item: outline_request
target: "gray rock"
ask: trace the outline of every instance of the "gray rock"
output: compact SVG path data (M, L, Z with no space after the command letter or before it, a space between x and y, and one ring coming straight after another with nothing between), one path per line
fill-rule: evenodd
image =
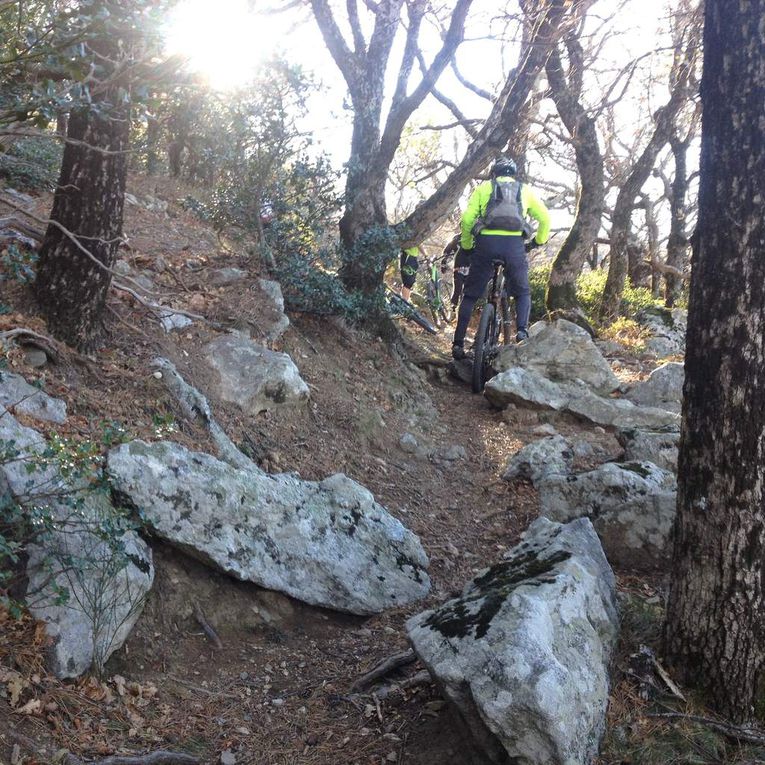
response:
M509 459L502 477L505 481L509 481L521 478L529 480L535 485L546 476L556 474L566 475L571 472L574 456L571 445L562 435L554 435L533 442L525 446Z
M565 409L569 399L566 389L536 372L517 367L501 373L490 379L486 384L484 391L484 397L494 406L502 408L510 404L537 409L549 409L557 411L561 411Z
M540 322L533 326L529 342L506 346L502 348L494 365L497 371L505 371L517 367L536 372L553 381L570 382L579 380L599 393L610 393L618 388L620 382L586 330L564 319L559 319L550 323Z
M285 405L303 404L309 397L309 390L292 360L287 354L272 351L240 335L231 334L218 337L203 348L203 352L207 362L220 376L214 390L222 400L239 406L245 413L253 415Z
M472 740L486 762L506 765L589 765L596 755L605 724L609 685L608 666L618 634L615 580L590 521L583 519L563 526L540 518L529 527L523 542L508 554L508 560L483 571L465 589L461 596L409 619L406 626L411 643L449 701L453 704L468 740Z
M624 460L629 462L642 461L650 462L665 470L677 474L677 468L680 434L678 429L666 429L662 431L647 431L634 428L621 429L618 435L619 442L624 448Z
M413 434L407 432L402 435L399 441L400 448L405 452L411 454L415 454L418 450L419 444L416 438Z
M214 286L224 286L237 283L247 278L247 272L242 269L231 267L227 267L213 270L210 279L210 283Z
M173 331L178 331L192 325L194 321L183 314L168 309L160 312L159 318L161 326L166 333Z
M572 476L549 475L539 483L540 514L552 520L564 522L583 517L591 519L611 563L631 568L650 569L666 565L670 551L670 537L675 514L676 496L676 482L671 473L647 462L607 463L591 471Z
M637 404L667 409L674 412L680 412L682 404L684 376L684 367L682 363L674 362L668 362L653 370L647 379L633 386L627 393L627 398Z
M317 483L301 480L289 475L268 475L256 468L236 467L170 442L148 444L135 440L108 453L108 471L115 489L133 505L158 536L199 559L239 579L282 592L305 602L357 614L375 613L425 597L431 585L425 569L429 563L417 537L376 502L369 491L340 473Z
M636 321L651 332L651 336L646 343L646 350L658 357L684 354L687 325L687 311L683 309L670 309L658 307L653 307L640 310L636 316Z
M554 426L549 423L544 423L537 426L532 429L532 433L536 435L543 436L552 436L557 435L557 431Z
M453 462L467 459L467 453L464 447L460 445L453 445L441 447L434 452L432 456L436 461Z
M34 368L40 368L46 365L49 360L47 354L41 348L28 347L24 349L24 357L26 364Z
M128 276L132 274L133 270L128 261L122 259L118 259L115 263L113 267L113 271L117 274L121 276Z
M0 408L6 408L11 409L17 413L24 414L39 420L53 422L60 424L65 422L67 416L66 405L63 401L53 398L38 388L30 384L21 376L0 370Z
M583 384L571 383L556 383L531 370L516 368L501 373L493 378L486 384L484 395L494 406L501 407L512 404L535 408L569 412L600 426L658 428L679 424L679 415L663 409L638 406L627 400L600 396Z
M267 320L262 316L258 318L259 324L267 324L263 328L265 335L267 341L272 342L281 337L290 325L289 319L284 312L285 306L283 295L280 284L274 280L258 279L258 286L262 293L270 299L273 308L272 315Z
M638 406L625 399L611 398L605 398L597 395L586 389L570 388L571 396L564 410L601 426L624 427L658 428L679 424L680 416L667 410L652 407Z
M574 442L572 448L574 456L579 459L589 459L595 457L596 453L596 450L590 442L583 439L581 439Z
M47 442L37 431L21 426L10 413L0 408L0 443L13 442L19 458L0 464L0 496L6 491L20 507L34 507L46 514L51 521L27 544L26 601L32 615L43 621L52 642L48 656L51 669L60 677L76 677L94 666L100 669L111 654L123 644L141 612L146 594L152 585L154 573L151 551L133 530L117 531L125 519L111 504L107 493L88 478L64 477L55 462L43 457Z

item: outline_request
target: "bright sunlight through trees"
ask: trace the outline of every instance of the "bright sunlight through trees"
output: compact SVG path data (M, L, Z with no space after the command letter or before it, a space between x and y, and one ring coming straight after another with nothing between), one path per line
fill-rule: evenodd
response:
M257 65L273 52L280 36L269 22L269 17L257 14L250 8L245 0L224 0L211 4L205 0L183 0L175 9L170 17L166 33L166 51L187 58L189 68L204 77L213 89L220 90L232 90L244 85L251 79Z

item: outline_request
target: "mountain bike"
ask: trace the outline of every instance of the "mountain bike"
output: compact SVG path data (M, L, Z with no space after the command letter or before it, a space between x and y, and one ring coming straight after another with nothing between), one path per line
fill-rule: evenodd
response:
M442 321L447 324L451 323L453 316L453 309L448 297L444 296L444 280L440 269L441 255L431 258L427 262L428 267L425 299L436 327L440 329Z
M505 344L509 344L511 340L510 320L508 299L505 287L504 262L500 260L493 260L493 275L487 292L486 303L481 313L473 347L472 391L477 394L482 391L489 376L491 365L501 345L499 336L503 336Z
M418 309L413 304L406 300L386 285L386 299L388 310L391 315L396 315L413 322L431 334L438 334L438 331Z

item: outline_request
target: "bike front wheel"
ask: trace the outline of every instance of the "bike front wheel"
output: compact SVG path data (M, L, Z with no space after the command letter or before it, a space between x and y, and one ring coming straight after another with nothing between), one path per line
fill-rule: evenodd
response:
M487 379L491 349L496 345L497 337L497 319L495 305L488 302L481 313L474 346L474 355L472 375L472 393L480 393L483 389Z

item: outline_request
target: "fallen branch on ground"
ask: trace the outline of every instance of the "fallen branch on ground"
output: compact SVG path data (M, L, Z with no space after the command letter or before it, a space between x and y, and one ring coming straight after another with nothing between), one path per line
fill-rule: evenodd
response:
M208 621L200 605L197 601L194 601L194 608L195 618L209 639L217 649L222 649L223 647L222 643L217 633Z
M760 746L765 746L765 735L752 730L748 730L722 721L717 721L707 718L701 716L677 712L666 712L662 713L649 713L647 717L656 719L660 719L695 722L723 735L728 738L740 743L745 743Z
M393 671L401 667L412 663L416 660L416 656L413 650L410 649L404 652L400 652L392 655L380 662L368 672L361 676L351 685L351 692L362 690L368 687L375 681L389 674Z
M63 765L199 765L199 761L196 757L183 753L161 750L145 755L113 755L97 761L87 762L69 753L63 761Z

